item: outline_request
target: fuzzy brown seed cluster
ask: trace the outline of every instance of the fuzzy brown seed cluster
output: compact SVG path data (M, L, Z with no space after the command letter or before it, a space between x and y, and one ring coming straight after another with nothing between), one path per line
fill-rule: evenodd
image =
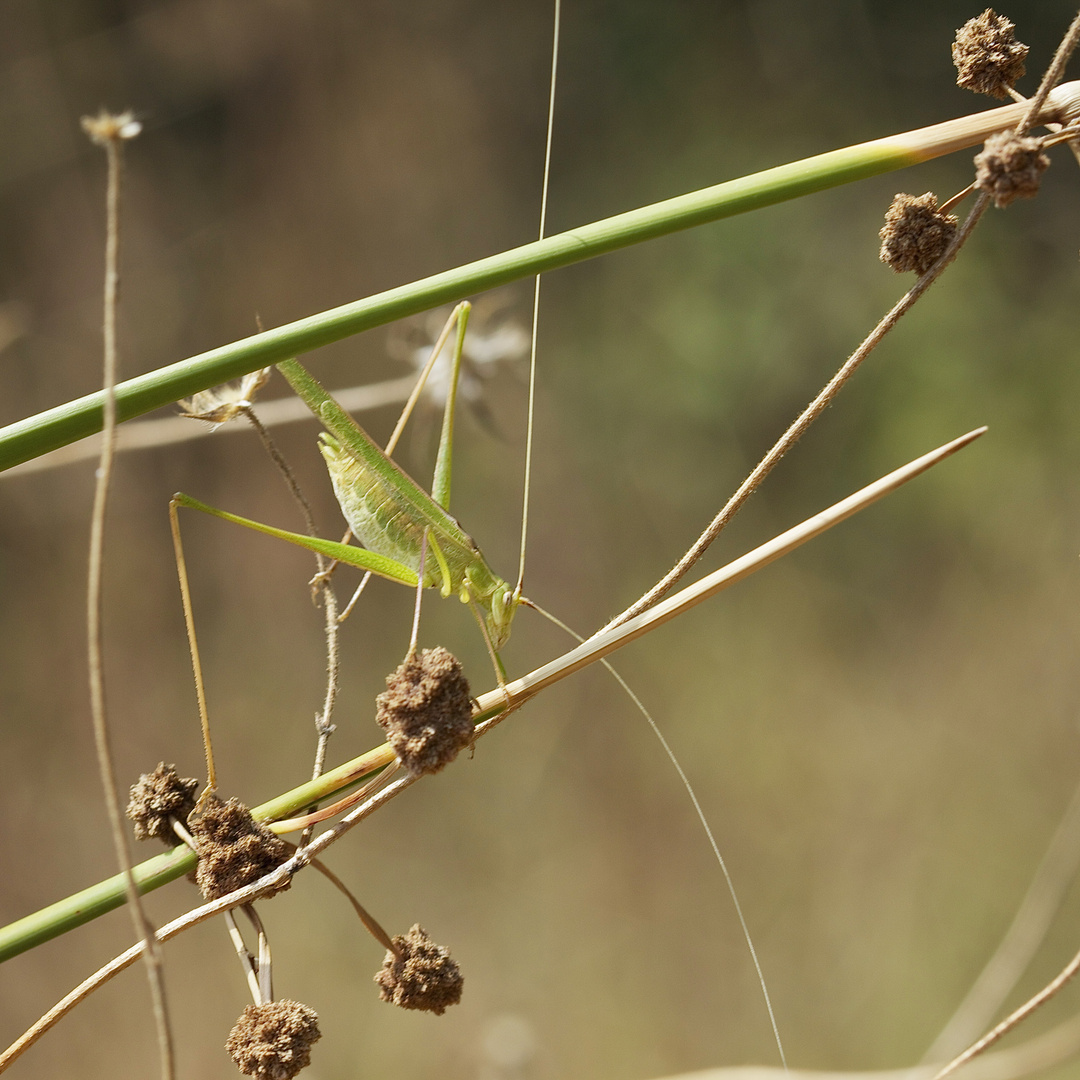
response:
M245 886L268 873L286 861L292 853L292 847L253 819L249 809L234 797L225 802L212 796L200 809L200 813L192 819L190 827L197 844L198 858L196 881L205 898L212 900ZM287 881L277 891L283 891L290 886Z
M1037 194L1042 174L1050 164L1050 158L1042 152L1040 140L1034 137L1020 136L1010 130L989 136L983 149L975 158L977 187L990 193L997 207L1004 208L1017 198L1031 198Z
M914 270L921 275L931 268L939 259L955 236L958 226L957 216L939 212L937 196L928 192L918 197L902 193L896 194L885 217L885 223L879 234L882 243L879 255L881 261L899 273Z
M958 30L952 49L952 57L958 73L957 82L960 87L1004 99L1009 96L1008 92L1025 73L1025 60L1030 48L1014 39L1014 23L988 8L978 17L970 20Z
M373 980L380 986L380 999L403 1008L424 1010L440 1015L450 1006L460 1002L463 985L463 977L457 964L450 956L448 949L434 944L419 924L415 924L406 935L396 935L392 940L400 955L388 950L382 967Z
M242 1074L265 1080L290 1080L310 1064L310 1048L321 1036L316 1012L308 1006L291 1000L282 1000L260 1005L251 1004L247 1006L230 1033L225 1048Z
M455 657L441 646L409 655L395 672L386 678L387 690L377 697L377 720L386 732L388 741L405 768L414 775L435 773L451 762L464 747L471 745L474 735L470 688Z
M174 765L161 762L151 773L143 774L131 788L126 813L133 823L136 839L158 838L167 843L177 843L177 838L172 827L172 818L184 824L195 805L195 792L198 787L198 779L179 777Z

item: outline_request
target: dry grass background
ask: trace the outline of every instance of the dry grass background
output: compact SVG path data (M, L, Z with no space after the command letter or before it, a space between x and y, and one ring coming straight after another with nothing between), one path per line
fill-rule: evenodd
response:
M1078 398L1075 327L1080 177L1061 150L1037 201L990 214L964 255L749 506L713 559L734 555L918 453L982 422L991 435L931 476L641 645L620 662L686 763L736 877L793 1065L857 1069L906 1065L920 1057L1003 932L1077 781ZM531 239L537 215L549 45L549 3L264 0L121 2L7 0L0 14L1 419L11 421L94 388L98 381L103 164L77 126L101 105L139 110L147 130L131 148L125 213L124 368L131 375L268 327ZM640 1078L713 1065L776 1060L759 991L725 890L687 801L644 724L598 672L549 692L445 774L416 787L337 847L330 862L394 933L419 920L464 966L465 1001L442 1018L398 1013L377 1001L371 978L382 956L338 896L311 874L263 910L274 941L277 991L317 1007L325 1034L309 1076ZM545 289L530 595L585 630L624 606L661 573L798 409L905 286L875 261L879 220L895 190L952 192L969 182L966 155L686 234L549 276ZM951 33L979 8L950 1L885 5L868 0L622 3L567 4L552 186L551 231L773 164L982 107L951 84ZM6 922L114 871L92 759L84 669L83 593L92 465L0 483L1 911ZM165 516L174 489L291 528L294 512L252 437L227 436L123 459L112 506L107 597L110 698L120 774L131 779L163 758L199 772L197 724ZM189 520L185 534L226 790L257 803L306 776L323 669L319 616L308 603L304 554L211 521ZM149 1075L155 1059L143 974L132 971L97 996L11 1070L15 1077ZM507 373L489 399L501 435L462 425L453 507L498 569L515 565L522 384ZM221 925L207 924L165 950L183 1076L233 1076L221 1044L246 995ZM343 758L378 741L371 701L406 645L409 594L381 585L344 633L345 683L332 751ZM5 1034L14 1033L131 938L127 915L118 913L5 964L0 977ZM376 331L308 358L331 387L400 374ZM479 636L459 605L427 603L423 639L458 650L481 690L489 681ZM1073 12L1050 0L1009 8L1038 72ZM340 527L308 424L280 433L330 535ZM1021 989L1033 990L1077 948L1075 892ZM549 658L563 643L523 612L505 658L514 673ZM181 883L150 898L158 920L193 902ZM496 1061L525 1032L534 1049L516 1073ZM406 448L408 469L428 476L428 437ZM1076 1009L1074 988L1040 1024ZM384 436L393 420L383 412L367 421ZM527 289L508 293L525 318Z

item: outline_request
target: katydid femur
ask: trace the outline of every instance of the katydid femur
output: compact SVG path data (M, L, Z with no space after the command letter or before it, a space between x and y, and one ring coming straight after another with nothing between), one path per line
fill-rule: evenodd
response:
M520 582L514 588L492 571L475 543L445 508L449 498L454 414L468 306L464 304L456 311L458 330L431 495L407 475L338 404L296 359L281 362L277 367L326 429L320 434L320 445L339 504L353 534L364 544L365 548L278 529L212 507L180 492L173 497L176 505L194 508L414 588L422 575L424 588L439 588L444 598L455 594L473 610L502 684L506 679L498 653L508 639L515 610L523 600Z

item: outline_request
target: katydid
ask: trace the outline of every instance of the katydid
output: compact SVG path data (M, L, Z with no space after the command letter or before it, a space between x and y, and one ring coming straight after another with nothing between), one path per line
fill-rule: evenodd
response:
M474 611L502 683L505 677L497 653L508 640L514 612L523 599L519 585L514 588L492 571L475 543L447 511L456 389L467 308L459 316L458 336L431 496L405 473L338 404L296 359L282 362L277 367L326 429L320 434L320 445L339 504L350 528L365 548L278 529L219 510L179 492L174 498L178 505L191 507L415 588L422 572L424 588L439 588L444 598L455 594Z

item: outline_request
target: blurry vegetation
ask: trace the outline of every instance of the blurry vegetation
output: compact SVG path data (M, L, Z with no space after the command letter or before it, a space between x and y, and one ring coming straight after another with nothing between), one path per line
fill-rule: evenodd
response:
M651 707L690 772L736 879L794 1066L863 1069L909 1065L922 1055L1003 933L1077 781L1080 398L1075 325L1080 176L1061 149L1037 200L990 213L961 257L752 501L711 560L735 555L924 450L983 422L991 434L958 460L615 660ZM98 385L102 165L77 123L100 106L135 108L146 130L129 155L123 302L124 373L129 376L270 326L532 239L537 217L550 37L548 0L380 0L6 0L0 22L0 420L8 423ZM586 674L542 697L452 769L418 786L335 848L330 862L395 934L418 920L453 951L467 977L463 1004L437 1020L383 1007L370 980L382 957L336 893L308 874L268 910L279 987L318 1009L323 1032L311 1076L496 1077L496 1049L516 1031L529 1077L637 1077L775 1058L759 990L725 889L685 797L648 731L601 673ZM876 262L879 222L895 190L950 194L970 181L970 152L657 242L549 276L542 309L537 471L527 592L584 631L623 607L665 570L762 452L907 285ZM927 124L991 104L953 86L951 34L982 6L955 2L570 0L565 13L549 231L823 150ZM92 465L0 482L0 628L5 922L112 872L86 706L82 598ZM198 730L165 513L176 488L261 520L296 528L292 505L253 437L192 444L123 458L111 512L107 639L118 771L132 780L162 759L199 771ZM193 521L185 533L223 785L255 803L305 778L324 673L319 613L309 605L304 554L216 522ZM495 567L512 572L518 524L522 385L504 374L487 401L501 437L467 421L460 430L453 508ZM230 1076L221 1045L246 993L219 924L208 924L165 949L183 1075ZM12 1076L111 1076L153 1059L142 974L130 973L91 1000L12 1069ZM353 754L380 740L372 702L408 642L409 594L378 583L344 632L344 684L332 754ZM130 939L120 912L3 966L0 999L9 1037ZM380 330L309 357L330 387L401 374ZM282 429L279 440L314 502L325 536L340 528L310 424ZM467 611L428 602L421 641L452 646L484 689L485 656ZM1008 9L1031 50L1028 93L1074 10L1048 0ZM1018 994L1035 989L1077 948L1075 893ZM512 674L551 656L563 643L523 612L506 656ZM159 921L194 902L179 884L148 898ZM1074 987L1037 1024L1076 1011ZM428 478L422 437L405 467ZM391 411L364 421L385 438ZM529 290L509 293L525 317Z

